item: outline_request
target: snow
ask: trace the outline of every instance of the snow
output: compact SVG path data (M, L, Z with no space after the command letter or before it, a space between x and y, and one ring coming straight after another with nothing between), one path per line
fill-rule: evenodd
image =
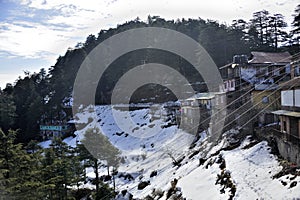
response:
M84 136L85 131L89 128L99 128L103 134L107 136L112 144L121 150L124 163L121 163L118 169L119 174L130 174L135 180L130 180L116 177L116 185L118 191L126 190L131 193L134 197L142 199L151 193L153 189L159 189L166 191L171 187L170 182L175 178L179 180L177 186L180 187L184 197L191 200L206 199L228 199L230 193L228 188L223 194L220 193L221 185L216 185L217 175L221 173L219 165L214 162L219 155L214 154L227 144L225 139L214 146L206 140L208 135L204 132L201 134L201 138L193 149L189 149L190 145L194 139L194 135L185 132L179 129L175 126L164 127L168 122L164 116L159 111L152 108L143 108L132 111L124 111L108 106L91 106L82 110L75 118L77 122L84 123L88 123L85 127L75 132L76 138L66 138L64 141L71 146L75 146ZM230 170L232 180L237 189L235 199L291 199L300 197L300 177L291 180L289 175L276 179L271 178L282 169L276 157L270 153L270 148L266 142L261 142L250 148L244 148L252 141L247 137L244 142L238 148L228 151L221 151L220 153L226 161L226 170ZM137 185L142 181L150 181L150 185L141 190L137 190ZM181 167L174 166L171 156L177 160L182 158ZM87 169L87 176L91 178L95 176L92 168ZM204 164L199 167L199 158L204 157L208 158ZM190 158L189 157L195 149L202 149L199 153ZM293 188L289 188L291 181L297 181L298 184ZM51 142L46 141L40 144L46 149ZM149 178L152 171L157 171L157 176ZM100 176L107 173L105 168L100 170ZM283 186L282 181L288 182L286 186ZM235 130L230 134L236 134ZM113 116L117 116L117 121Z
M51 144L51 140L46 140L48 141L45 141L38 144L43 148L49 148L50 144Z
M254 68L241 68L241 78L246 81L252 84L256 83L257 82L257 78L255 77L256 71L256 69Z
M287 189L288 187L282 185L278 179L271 178L283 168L279 166L275 156L270 153L270 148L265 141L260 143L249 149L243 150L239 148L235 150L227 152L223 152L226 162L227 168L232 172L232 176L237 185L237 189L236 198L241 199L291 199L295 197L300 197L300 190L299 186L291 189ZM300 176L296 179L300 182Z
M219 200L226 199L221 195L219 191L220 189L218 185L215 185L216 179L216 174L219 173L219 168L214 166L214 167L208 169L198 168L190 173L190 174L181 179L179 183L179 186L183 189L184 195L187 199L190 199L195 200L200 198L201 196L201 199L221 199Z
M230 171L233 181L237 188L235 199L288 199L293 199L300 196L300 187L298 186L289 189L288 186L283 186L281 180L292 182L284 176L278 179L271 178L282 169L274 155L270 154L270 148L264 140L250 149L242 149L245 144L243 144L237 149L230 151L222 151L221 153L225 159L226 163L226 169ZM200 195L204 199L224 199L219 192L221 186L215 185L216 177L220 170L214 165L208 169L199 168L183 178L180 182L180 186L183 188L184 194L188 199L199 199ZM299 183L300 181L300 176L293 180Z

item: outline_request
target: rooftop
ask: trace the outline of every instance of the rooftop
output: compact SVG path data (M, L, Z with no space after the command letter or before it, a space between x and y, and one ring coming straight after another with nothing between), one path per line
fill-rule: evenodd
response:
M252 56L253 56L252 59L248 62L252 64L263 63L290 63L291 61L291 55L287 52L275 52L277 53L271 52L260 52L255 51L251 52Z
M300 118L300 112L296 112L284 110L279 110L272 112L272 113L276 115L280 115L294 117Z
M185 100L196 100L194 99L201 100L209 100L215 98L216 95L221 95L226 93L222 92L209 92L207 93L198 93L187 99Z

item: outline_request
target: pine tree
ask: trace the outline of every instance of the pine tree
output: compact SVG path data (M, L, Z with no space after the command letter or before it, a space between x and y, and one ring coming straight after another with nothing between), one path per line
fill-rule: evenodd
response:
M99 176L99 171L100 165L101 167L105 161L109 176L109 167L112 166L114 171L117 169L119 161L119 150L112 145L109 141L107 137L102 134L98 128L93 129L89 129L86 131L84 139L82 140L82 144L79 144L79 148L82 150L80 154L83 161L84 159L88 167L93 167L95 175L96 199L108 199L112 197L111 193L107 186L100 181Z
M40 154L29 154L23 149L21 144L14 144L16 136L16 131L10 131L6 134L0 129L0 147L1 145L0 154L0 179L1 183L0 186L1 196L5 196L9 199L27 199L31 200L35 199L39 199L43 196L39 189L43 186L40 180L39 166L39 162Z
M253 19L251 21L252 25L254 25L258 31L261 45L265 44L268 39L267 38L268 21L269 17L269 12L265 10L261 10L263 11L260 11L253 13Z
M299 45L300 44L299 40L300 42L300 4L298 5L297 6L295 10L294 19L292 23L293 28L292 33L294 36L295 43Z
M14 124L16 116L16 107L13 100L12 95L5 93L7 92L1 92L0 90L0 129L1 127L4 131L8 131Z
M67 199L69 194L69 187L74 185L79 184L78 175L80 164L74 157L74 153L66 143L62 142L62 140L58 138L54 138L51 145L50 149L45 149L45 156L43 160L43 166L42 175L44 182L44 187L51 199Z
M270 30L272 34L270 36L274 44L275 50L277 51L279 43L283 43L287 41L287 34L284 30L285 27L287 27L287 23L284 20L284 16L281 14L275 14L269 18L269 25L271 29Z
M72 170L74 174L73 175L71 182L72 182L72 185L74 185L77 187L77 191L79 191L79 187L86 181L85 167L86 167L82 161L80 157L80 150L77 145L75 148L71 148L72 153L70 158L72 162L71 170Z
M249 29L246 35L246 38L245 38L248 45L250 49L251 50L255 50L259 49L261 43L260 42L259 33L257 29L254 25L250 25Z

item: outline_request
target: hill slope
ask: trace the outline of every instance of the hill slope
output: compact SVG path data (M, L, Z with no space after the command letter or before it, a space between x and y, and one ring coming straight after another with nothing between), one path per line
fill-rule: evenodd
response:
M271 149L266 142L253 141L249 135L240 143L232 145L229 141L239 134L233 130L225 134L222 140L215 146L208 142L206 132L201 133L199 141L195 141L195 136L187 133L174 126L168 126L169 120L161 110L143 109L128 112L118 109L114 110L119 120L115 121L110 106L97 106L93 114L93 107L83 110L77 117L79 122L89 122L87 126L81 130L75 132L77 138L68 138L64 140L71 146L76 146L76 141L82 140L85 130L98 126L109 139L114 146L121 150L123 158L119 168L116 183L118 191L127 190L135 198L144 199L151 196L156 200L163 193L162 199L166 199L172 181L178 180L174 194L193 200L206 199L295 199L300 197L300 177L289 174L276 178L272 178L283 169L276 156L271 154ZM143 189L138 189L141 182L147 183ZM130 115L133 123L128 123L126 114ZM120 194L117 198L123 200L126 196ZM88 176L93 176L92 170L88 169ZM41 144L45 147L51 142L47 141ZM106 175L106 169L102 168L101 174ZM121 130L118 125L122 127L125 131ZM195 144L191 149L191 143ZM154 188L156 192L152 193Z

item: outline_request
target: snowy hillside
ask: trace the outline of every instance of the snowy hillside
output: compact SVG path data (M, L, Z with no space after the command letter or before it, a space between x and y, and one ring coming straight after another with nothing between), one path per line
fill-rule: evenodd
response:
M85 131L89 128L98 127L110 140L112 144L121 150L123 159L118 171L116 186L118 191L126 190L138 199L160 199L166 199L172 181L178 180L175 192L177 196L169 199L180 199L179 196L192 200L207 199L293 199L300 198L300 176L286 175L272 179L275 175L281 171L282 167L276 157L270 153L271 149L266 142L257 142L248 137L239 144L231 144L228 138L239 136L237 131L230 131L219 144L213 147L207 140L206 132L201 133L199 141L195 141L195 136L180 130L175 126L169 126L169 119L160 112L154 113L149 109L143 109L127 112L120 110L113 110L119 119L118 124L123 127L122 131L116 124L110 106L98 106L94 108L97 114L93 114L93 107L88 108L76 116L78 122L85 123L90 122L81 130L75 132L76 137L64 139L68 144L73 146L82 139ZM128 113L134 123L128 123ZM47 141L41 144L45 147L51 142ZM106 174L106 169L103 168L101 176ZM117 199L127 199L120 194ZM88 176L94 176L91 169ZM143 189L139 188L140 183L144 184ZM196 145L191 146L192 142Z

